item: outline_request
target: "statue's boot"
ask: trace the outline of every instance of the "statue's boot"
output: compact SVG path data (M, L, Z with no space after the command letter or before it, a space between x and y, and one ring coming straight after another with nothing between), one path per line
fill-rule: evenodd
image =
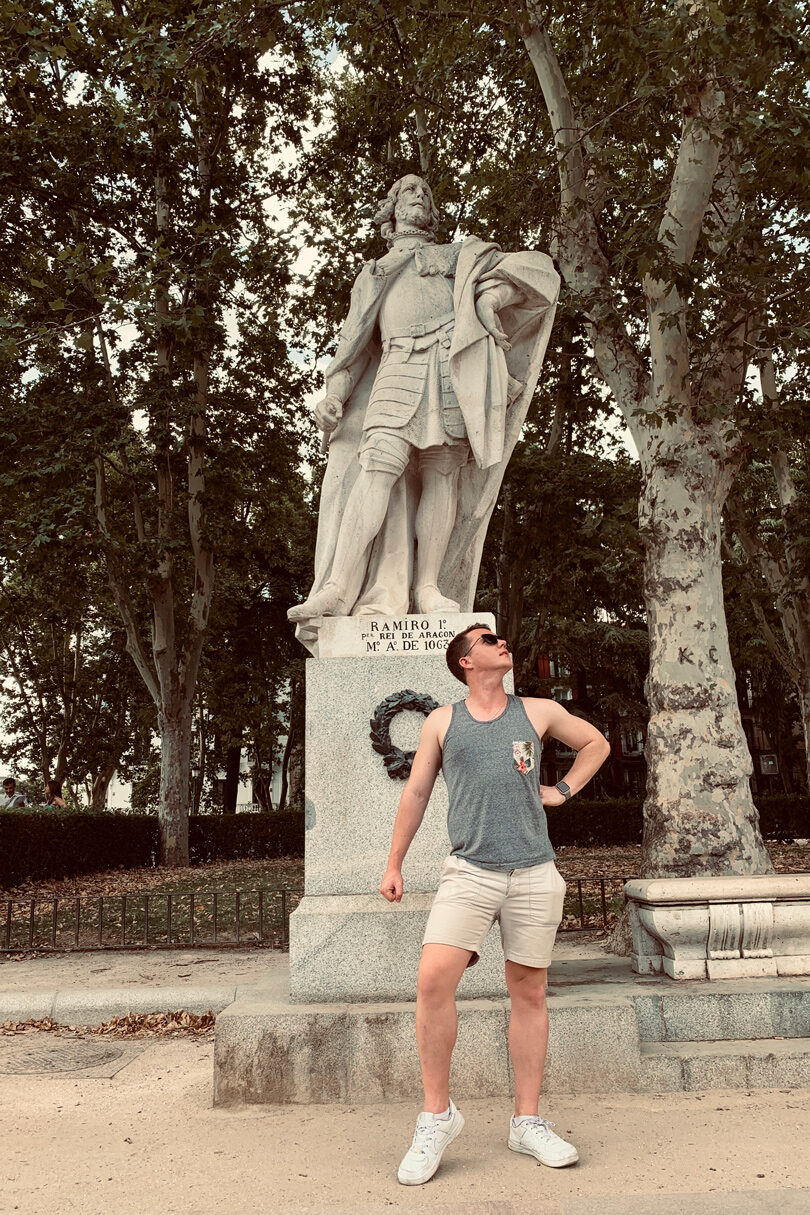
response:
M460 604L454 600L444 597L435 584L424 584L414 589L415 610L424 613L433 614L441 612L454 613L460 612Z
M329 582L318 592L312 595L304 602L289 609L287 613L288 620L293 621L306 620L322 616L346 615L346 605L343 600L341 590L335 583Z

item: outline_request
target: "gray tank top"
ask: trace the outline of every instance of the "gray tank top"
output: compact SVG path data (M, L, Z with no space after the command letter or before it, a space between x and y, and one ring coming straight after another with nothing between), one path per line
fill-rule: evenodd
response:
M453 854L485 869L507 869L524 868L556 859L548 836L547 821L539 790L541 742L519 697L509 694L504 712L491 721L477 721L471 716L464 700L453 704L451 721L444 740L442 768L449 795L448 830Z

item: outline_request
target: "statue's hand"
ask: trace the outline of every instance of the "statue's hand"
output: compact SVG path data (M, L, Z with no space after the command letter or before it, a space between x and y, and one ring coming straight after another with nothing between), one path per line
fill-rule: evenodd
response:
M481 323L494 339L497 345L505 351L511 350L511 345L506 334L501 327L494 303L484 292L475 302L476 312Z
M331 434L335 429L343 414L343 404L336 396L328 395L314 405L314 417L319 428L327 434Z

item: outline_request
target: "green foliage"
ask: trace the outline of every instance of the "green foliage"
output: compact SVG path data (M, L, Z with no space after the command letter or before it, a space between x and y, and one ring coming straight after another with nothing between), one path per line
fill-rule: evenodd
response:
M117 662L123 636L153 705L151 728L191 709L214 575L231 601L218 625L227 646L229 609L249 618L258 602L277 620L310 553L306 481L301 472L300 409L309 373L289 358L284 318L290 251L273 213L286 186L278 165L299 146L304 125L317 116L317 82L311 64L312 45L274 2L239 0L225 11L214 1L73 6L58 0L37 0L33 8L9 0L3 11L0 89L5 118L0 185L0 424L5 446L0 492L12 508L0 542L0 580L17 603L33 591L43 607L27 621L39 658L10 711L15 759L46 772L56 751L73 779L109 765L110 755L90 758L94 738L107 740L118 730L108 721L76 718L69 741L53 740L69 719L43 657L51 622L74 655L80 630L91 631L99 668L86 700L91 702L115 665L116 712L125 701L123 734L140 733L140 696ZM267 659L275 686L282 687L286 646ZM32 722L26 706L40 697L45 725ZM223 677L212 658L208 691ZM9 646L21 645L21 629L9 628ZM258 551L267 554L258 570L247 562ZM280 727L274 704L270 732L276 738Z
M197 816L190 821L190 851L192 864L204 864L211 861L245 858L302 857L304 852L304 812L291 812L275 814L243 814L232 816Z
M760 825L763 838L776 841L787 842L810 838L810 797L805 796L775 795L777 796L757 798L756 803L760 816Z
M637 844L641 842L643 826L642 799L618 799L606 802L586 801L575 798L561 807L547 807L549 837L556 847L575 845L590 846Z
M536 12L553 45L585 135L580 144L603 255L609 268L609 296L587 302L591 317L615 311L646 360L649 356L644 279L649 275L677 286L687 310L695 393L702 417L740 415L746 399L724 397L710 371L725 354L730 330L743 312L759 319L755 344L793 356L807 348L807 323L802 304L808 285L807 249L800 236L810 200L810 174L801 148L810 128L806 86L809 44L807 7L787 0L749 0L733 6L665 5L639 0L617 6L556 0ZM436 199L453 232L468 228L504 243L548 248L559 219L559 184L548 116L522 36L528 28L528 7L519 1L502 10L474 1L462 19L453 1L388 0L384 3L324 3L312 8L328 22L348 66L335 80L330 104L335 125L326 129L304 161L303 213L324 248L324 262L310 299L313 309L335 284L326 263L361 198L371 200L401 172L420 170L419 119L424 126ZM735 207L729 209L717 188L691 265L680 264L659 231L684 125L696 92L710 79L716 80L723 97L718 132L732 153L720 173L733 172ZM374 249L370 227L363 225L362 254ZM670 404L659 402L659 423L665 419ZM572 296L571 307L580 311L584 301Z

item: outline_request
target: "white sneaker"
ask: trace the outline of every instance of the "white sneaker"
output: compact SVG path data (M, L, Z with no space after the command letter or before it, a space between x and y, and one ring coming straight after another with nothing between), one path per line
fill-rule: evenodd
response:
M576 1163L579 1158L576 1148L556 1134L550 1128L555 1124L539 1117L533 1117L518 1123L511 1119L508 1147L514 1151L531 1155L541 1163L550 1167L559 1168Z
M418 1185L428 1181L438 1169L444 1150L460 1133L464 1125L464 1119L451 1100L450 1103L450 1117L446 1119L436 1119L432 1114L422 1113L418 1116L415 1133L411 1147L401 1162L398 1172L398 1181L405 1185Z

